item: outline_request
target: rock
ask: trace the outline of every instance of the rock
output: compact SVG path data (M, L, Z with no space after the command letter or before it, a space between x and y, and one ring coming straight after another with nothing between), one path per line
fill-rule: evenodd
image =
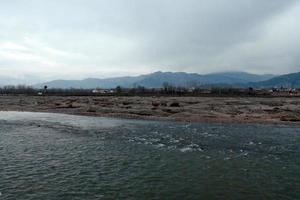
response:
M158 102L152 101L152 106L157 107L161 104Z
M125 101L121 103L124 105L128 105L132 103L131 102Z
M280 119L282 121L298 122L300 122L300 116L294 115L283 115L285 116L281 116Z
M61 103L57 102L55 102L55 106L61 106Z
M179 102L172 102L170 105L170 107L180 107L180 106Z
M87 108L87 112L96 112L96 109L94 107L90 106Z
M160 105L166 107L167 106L167 102L165 101L164 101L160 103Z

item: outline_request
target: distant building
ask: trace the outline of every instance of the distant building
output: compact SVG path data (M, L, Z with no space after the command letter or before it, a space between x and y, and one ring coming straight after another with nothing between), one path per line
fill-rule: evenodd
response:
M92 93L95 94L107 94L114 93L114 90L110 89L96 89L92 90Z

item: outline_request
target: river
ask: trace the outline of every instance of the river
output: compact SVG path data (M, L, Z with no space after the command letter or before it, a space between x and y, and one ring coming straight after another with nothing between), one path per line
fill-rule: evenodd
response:
M36 199L182 199L203 199L207 200L218 199L252 199L291 199L300 200L300 125L223 124L219 123L184 123L149 121L128 120L46 113L12 112L0 112L0 200L13 199L31 200Z

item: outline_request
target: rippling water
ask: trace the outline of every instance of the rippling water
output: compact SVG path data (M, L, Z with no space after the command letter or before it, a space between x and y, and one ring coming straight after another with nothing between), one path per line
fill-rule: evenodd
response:
M54 114L8 112L0 112L0 199L133 199L250 199L300 199L300 126L258 125L216 124L195 124L122 120Z

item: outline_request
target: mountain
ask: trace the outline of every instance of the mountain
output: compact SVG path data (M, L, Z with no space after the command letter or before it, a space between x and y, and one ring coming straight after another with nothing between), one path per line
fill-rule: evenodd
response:
M300 88L300 72L296 73L293 73L279 76L272 78L268 80L262 81L261 82L249 83L249 86L260 88L268 88L277 87L296 88Z
M6 76L0 76L0 86L16 85L28 85L31 83L28 81L25 80L27 79L19 79Z
M219 80L214 82L231 84L240 83L256 82L268 80L275 77L276 76L271 74L267 74L259 75L242 72L226 72L222 73L219 73L209 74L206 76L210 79L217 80Z
M101 88L114 88L117 86L127 87L129 88L137 86L143 86L149 88L157 88L161 87L166 82L174 86L191 86L195 85L218 84L242 84L252 82L265 81L275 76L271 75L259 75L251 74L243 72L230 72L218 73L202 75L194 73L176 72L159 72L161 71L149 74L132 77L123 77L102 79L90 78L82 80L56 80L40 84L35 85L35 87L42 87L46 85L50 88L94 88L100 87Z
M274 77L273 75L259 75L251 74L243 72L230 72L218 73L202 75L194 73L176 72L156 72L145 76L139 81L135 82L135 84L150 88L157 88L162 86L164 82L168 83L175 86L192 86L196 84L198 85L219 84L233 84L253 82L262 81Z
M114 88L120 85L120 86L125 87L133 87L134 83L137 82L143 78L143 76L139 76L135 77L126 77L112 78L102 79L90 78L82 80L55 80L48 82L40 84L34 85L34 87L38 88L42 87L46 85L50 88L60 88L64 89L71 88L81 88L85 89L98 88L96 87L103 88Z

